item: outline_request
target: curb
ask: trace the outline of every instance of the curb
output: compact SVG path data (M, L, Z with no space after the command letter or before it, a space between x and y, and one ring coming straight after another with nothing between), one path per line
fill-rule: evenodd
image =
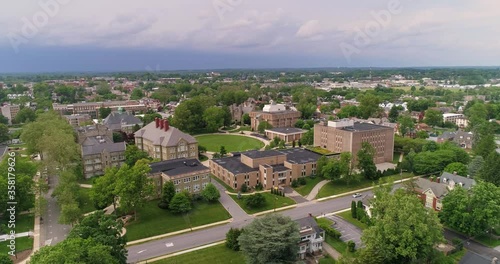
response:
M274 209L260 212L252 214L252 216L258 216L270 213L286 210L291 209L297 207L297 204L292 205L288 206L287 206Z
M199 250L222 244L225 243L225 240L221 240L223 241L220 241L205 245L189 249L172 253L143 261L139 262L136 263L140 264L144 264L153 262L164 259L180 255L198 250Z

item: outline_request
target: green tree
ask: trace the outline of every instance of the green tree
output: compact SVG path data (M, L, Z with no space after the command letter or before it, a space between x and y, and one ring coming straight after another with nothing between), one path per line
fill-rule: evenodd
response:
M134 218L137 219L137 209L143 206L146 202L153 194L153 185L151 180L148 176L148 174L151 169L149 165L149 160L143 159L136 162L136 163L132 168L125 164L126 165L121 166L117 174L118 175L118 179L116 183L115 193L120 197L120 207L126 211L134 211Z
M498 198L500 195L500 188L491 183L479 181L470 191L463 188L455 188L446 195L443 200L443 208L439 214L442 221L448 226L466 234L471 237L482 234L494 227L497 227L500 223L500 202Z
M192 208L192 206L190 198L185 192L180 192L176 194L175 195L170 202L169 207L169 208L172 212L180 214L181 213L185 213L189 212Z
M388 117L390 122L394 123L397 122L399 115L399 108L395 105L390 109Z
M244 113L246 114L243 114L242 119L242 123L245 125L250 125L251 123L251 119L248 113Z
M438 110L434 110L430 109L425 112L424 123L426 123L428 125L433 127L442 125L443 121L443 114Z
M300 119L293 125L297 128L302 128L305 124L306 123L302 120Z
M206 124L206 128L208 132L215 132L219 130L219 128L223 127L224 125L225 111L220 107L213 106L211 107L206 109L203 115L203 118Z
M474 128L478 127L486 123L487 121L488 111L485 104L481 102L475 102L470 108L466 109L465 113L468 118L469 123L469 128L473 129Z
M340 165L340 161L336 159L330 159L327 164L323 167L321 172L324 178L331 180L331 181L339 179L342 177L342 170Z
M474 152L475 154L483 157L484 158L489 157L490 153L494 152L496 148L495 137L493 133L490 134L481 136L481 138L476 142L478 143L473 145Z
M138 88L136 88L132 91L130 99L132 100L136 100L141 99L144 97L144 93L143 93L142 89Z
M111 114L112 111L111 108L107 107L106 108L102 107L104 108L99 108L99 118L104 119Z
M321 177L324 177L323 172L322 173L323 168L327 165L329 160L328 159L327 157L323 155L317 160L316 165L317 163L316 167L317 175Z
M141 150L135 145L127 145L125 152L125 163L130 167L134 166L137 161L142 159L146 159L149 158L148 154L145 152Z
M166 181L163 186L162 191L161 201L164 205L165 208L168 208L171 201L172 200L176 193L175 186L173 182L171 181Z
M344 118L357 117L361 116L360 111L358 107L354 105L349 105L342 107L340 111L336 115L340 118Z
M390 194L390 187L384 187L385 189L377 190L376 200L373 204L372 217L374 224L364 231L362 237L367 251L377 252L377 258L382 257L384 261L381 263L419 263L426 259L433 250L437 243L443 241L442 228L436 213L422 206L420 199L413 195L409 195L400 189L393 194Z
M377 170L376 166L373 160L375 154L375 150L371 144L367 142L363 142L362 145L361 149L359 150L357 154L358 162L358 168L366 179L375 180L377 177L377 173L376 175Z
M351 216L354 218L356 218L357 208L356 203L357 202L353 200L351 203Z
M242 232L242 230L237 228L230 228L230 229L226 234L226 246L231 249L235 251L239 251L240 249L238 239Z
M266 129L270 129L272 128L272 124L271 126L267 121L263 121L261 122L260 122L257 129L258 129L259 133L264 134L264 133Z
M205 200L209 202L213 202L218 200L220 198L220 194L217 188L211 183L208 183L205 188L202 192L202 195Z
M360 104L359 106L359 110L361 118L366 119L370 118L371 117L379 117L382 111L382 110L379 105L381 101L379 97L373 94L367 93L358 96L358 100Z
M245 205L250 208L258 208L262 206L266 203L266 201L263 195L259 193L257 193L253 195L246 196L244 202L245 200Z
M223 157L227 154L226 148L225 150L225 146L221 146L220 148L220 152L219 152L222 158Z
M116 203L117 197L115 192L116 184L118 178L117 174L119 170L117 167L113 167L106 169L105 174L101 177L95 179L94 183L90 191L90 197L94 204L96 208L101 209L106 207L112 203L116 211Z
M7 118L1 114L0 115L0 123L3 124L8 125L9 123L9 122L8 118Z
M287 217L277 214L269 214L261 218L257 218L250 224L246 227L238 239L241 250L247 259L248 263L257 263L261 264L268 263L292 263L297 259L298 243L300 239L299 228L296 222Z
M500 154L495 151L493 151L486 159L483 166L482 167L477 174L476 177L487 182L493 183L494 185L499 186L500 186L500 173L499 175L500 167Z
M0 264L13 264L13 262L7 254L0 254Z
M423 130L419 130L421 131L417 131L416 135L418 139L419 138L421 139L425 139L429 138L429 134L425 131Z
M174 126L179 129L186 132L191 133L199 132L204 130L206 126L205 120L203 116L206 109L215 105L216 105L215 100L213 97L199 96L184 101L177 106L175 110L174 116L172 121Z
M482 156L476 156L468 165L468 176L469 174L472 178L473 177L480 171L483 166L484 162L484 160Z
M403 137L414 128L414 122L412 118L410 116L406 115L401 115L398 120L399 126L399 131L401 135Z
M456 172L458 175L463 176L467 176L467 167L465 164L458 162L454 162L447 165L444 170L445 171L452 174Z
M314 143L314 129L312 128L304 134L300 141L304 145L313 145Z
M346 183L348 186L351 181L356 180L356 175L352 173L353 169L352 154L349 152L344 152L340 154L339 165L341 173L341 177Z
M27 123L35 121L37 117L36 118L36 113L31 109L27 107L20 109L19 111L14 118L14 123L20 124L21 123Z

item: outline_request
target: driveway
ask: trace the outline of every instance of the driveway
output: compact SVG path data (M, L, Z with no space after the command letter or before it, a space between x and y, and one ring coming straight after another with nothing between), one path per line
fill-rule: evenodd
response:
M331 215L333 216L326 217L329 219L333 221L334 221L333 227L338 231L342 234L341 235L340 239L345 242L351 241L355 242L357 248L362 245L361 240L362 230L341 218L335 215Z
M288 186L286 186L285 185L284 190L286 197L288 197L294 200L297 204L307 202L308 200L306 199L298 193L292 188Z
M226 189L222 185L217 182L218 181L213 180L212 183L219 190L220 196L219 202L223 205L232 217L234 222L242 220L247 220L253 218L253 217L247 214L226 192L225 193Z

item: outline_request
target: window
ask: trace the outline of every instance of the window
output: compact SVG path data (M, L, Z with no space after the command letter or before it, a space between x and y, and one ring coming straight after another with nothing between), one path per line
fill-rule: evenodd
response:
M176 193L180 193L181 191L181 189L180 188L176 188Z
M193 179L193 181L198 181L200 178L200 176L194 176Z
M203 179L207 179L209 177L208 173L207 175L203 175L202 178Z
M191 190L191 186L186 186L185 185L184 190L190 192Z
M184 183L188 183L191 182L191 178L189 177L185 178L184 179Z
M206 189L204 188L206 187L208 183L203 183L202 185L202 189Z
M195 192L199 192L200 190L200 185L199 184L195 184L193 187L193 191Z

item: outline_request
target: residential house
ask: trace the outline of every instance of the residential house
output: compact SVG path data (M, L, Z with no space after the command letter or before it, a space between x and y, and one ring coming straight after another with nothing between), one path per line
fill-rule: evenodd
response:
M305 259L306 255L315 255L321 253L323 249L322 245L325 240L325 231L320 228L313 217L307 217L295 220L299 226L299 232L300 236L299 249L298 256L299 254L299 259Z
M454 190L455 186L459 186L463 188L468 190L469 189L476 184L475 180L468 177L461 176L456 174L456 172L454 173L443 172L438 181L446 185L449 190Z
M431 181L427 179L421 178L416 179L416 184L418 187L416 191L420 194L419 195L420 199L424 202L425 207L431 208L437 211L442 210L442 200L447 192L446 185L436 182Z
M190 135L185 133L174 127L170 127L168 120L155 119L154 121L134 133L136 146L140 149L148 153L151 157L162 160L169 160L181 158L198 158L198 143L196 139Z
M471 132L460 131L457 131L453 132L445 132L439 136L438 135L437 141L438 143L442 143L447 141L451 141L455 143L461 147L461 148L468 149L472 149L473 139L473 133Z
M140 128L143 124L142 120L136 117L132 114L123 110L123 108L119 108L117 112L112 112L103 120L103 124L111 130L117 132L122 131L128 133L134 133L134 127L138 126Z
M168 160L152 163L150 164L151 170L150 175L154 180L157 195L160 196L163 188L163 184L168 181L172 181L176 189L176 194L182 191L186 191L192 194L200 194L201 192L211 180L210 177L210 169L202 164L196 159L191 159L182 158L178 159Z

